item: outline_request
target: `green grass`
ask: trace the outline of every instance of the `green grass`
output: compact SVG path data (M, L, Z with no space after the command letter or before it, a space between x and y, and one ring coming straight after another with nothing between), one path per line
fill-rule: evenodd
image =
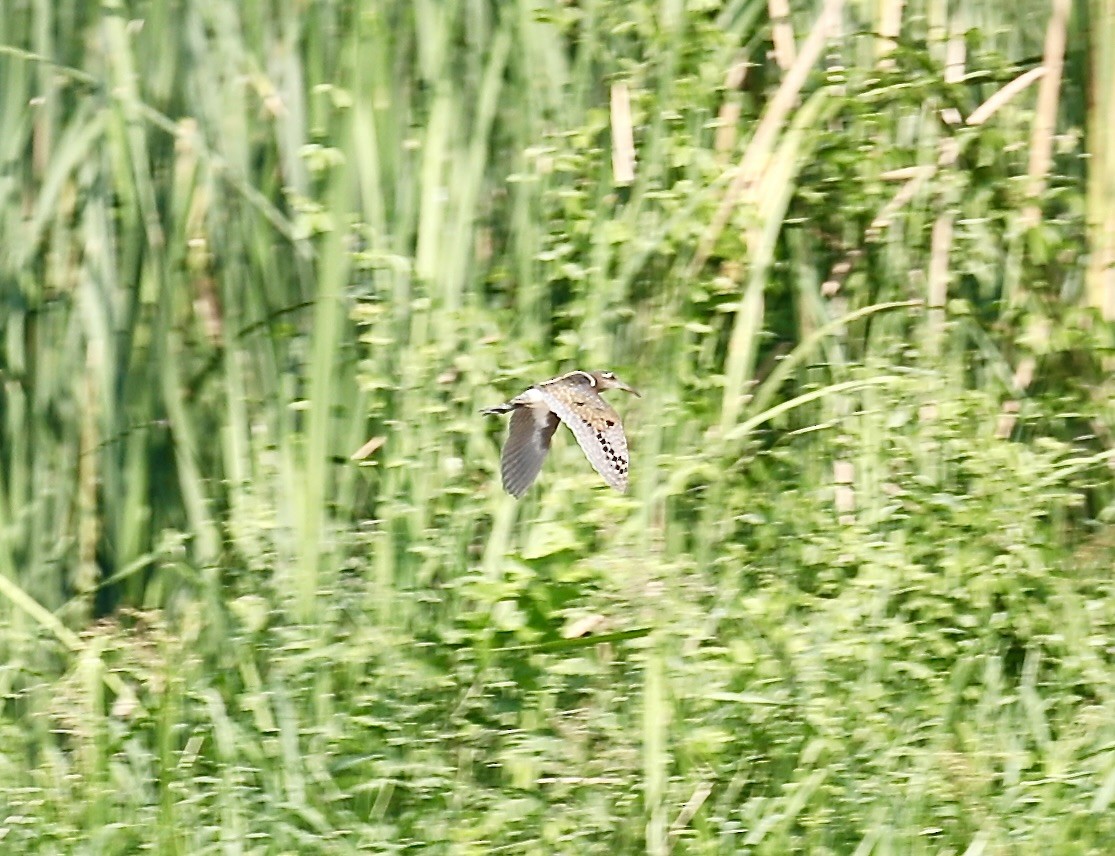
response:
M38 853L950 853L1104 853L1115 836L1115 611L1110 324L1103 322L1103 213L1113 209L1101 92L1111 48L1074 10L1059 88L994 99L1046 52L1047 5L906 4L893 45L879 40L887 13L829 4L839 31L826 35L819 5L791 8L797 68L770 60L771 14L763 3L334 2L302 5L196 0L176 4L68 1L0 6L0 219L0 848ZM500 423L477 412L537 380L577 366L614 369L645 395L619 401L632 446L632 490L623 497L604 488L563 431L536 487L517 503L498 487ZM637 162L632 184L612 180L610 87L620 80L629 88ZM371 436L383 442L361 461L350 458ZM1030 154L1052 143L1048 170ZM742 86L724 80L744 61Z

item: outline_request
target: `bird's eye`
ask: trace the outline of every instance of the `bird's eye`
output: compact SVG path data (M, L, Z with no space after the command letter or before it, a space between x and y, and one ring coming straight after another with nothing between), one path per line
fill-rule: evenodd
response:
M607 372L603 372L601 376L606 379L614 379L615 376L613 372L609 371L605 371Z

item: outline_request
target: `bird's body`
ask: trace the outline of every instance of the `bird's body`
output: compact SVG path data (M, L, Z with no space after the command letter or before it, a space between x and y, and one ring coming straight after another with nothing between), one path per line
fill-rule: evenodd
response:
M534 481L549 449L551 439L560 420L570 428L589 461L609 485L623 493L627 490L629 462L627 444L621 421L616 412L599 394L603 390L617 388L639 395L636 391L608 372L575 371L535 385L505 403L483 411L492 414L512 413L508 437L501 456L501 474L504 487L512 496L520 497Z

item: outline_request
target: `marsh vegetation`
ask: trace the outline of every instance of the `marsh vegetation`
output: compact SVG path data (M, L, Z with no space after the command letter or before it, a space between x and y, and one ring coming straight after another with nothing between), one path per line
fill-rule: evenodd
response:
M0 48L0 382L0 850L29 853L943 853L1105 853L1115 839L1115 422L1111 318L1115 313L1115 7L1112 2L780 3L776 0L332 2L61 0L2 4ZM629 493L607 490L561 432L537 484L517 503L499 488L501 426L478 411L569 368L612 369L644 394L619 403L632 450Z

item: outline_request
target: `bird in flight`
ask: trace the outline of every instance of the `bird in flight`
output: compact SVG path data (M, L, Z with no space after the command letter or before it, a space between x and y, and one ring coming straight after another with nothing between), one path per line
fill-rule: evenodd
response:
M486 414L512 413L508 435L502 451L501 470L503 486L508 493L517 498L526 492L537 476L550 446L551 439L560 420L570 428L590 463L609 485L621 492L627 492L629 458L625 434L618 414L599 394L603 390L620 389L639 396L638 392L620 380L610 371L574 371L537 384L507 402L484 410Z

